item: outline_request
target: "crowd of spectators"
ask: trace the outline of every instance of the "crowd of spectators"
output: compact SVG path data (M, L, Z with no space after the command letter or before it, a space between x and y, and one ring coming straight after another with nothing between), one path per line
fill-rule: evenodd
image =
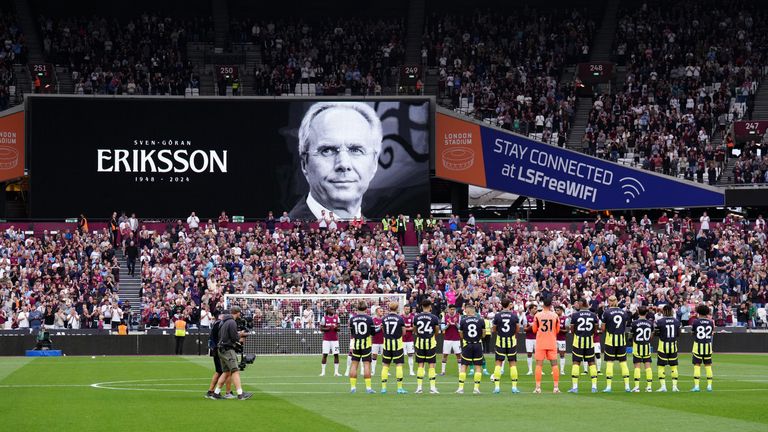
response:
M105 94L184 95L187 88L199 88L200 72L192 65L187 56L187 41L211 40L213 26L210 18L180 19L147 14L131 19L119 19L111 17L77 17L65 18L39 17L39 25L44 54L51 63L68 67L72 75L75 94Z
M749 184L768 183L768 154L765 153L768 148L768 135L761 141L750 141L746 143L739 149L740 153L735 159L732 170L732 182L739 184Z
M731 120L751 115L757 86L766 65L766 32L768 28L768 15L758 4L750 2L694 1L666 2L654 1L620 12L614 53L619 63L626 66L626 77L620 88L610 94L600 94L595 97L584 138L592 154L614 160L627 158L647 169L702 182L713 184L722 176L726 158L726 149L721 140Z
M564 66L587 58L596 25L586 10L541 10L530 8L522 8L511 14L490 11L456 14L435 14L428 19L422 46L422 61L439 69L438 96L450 100L451 106L482 120L494 122L505 128L526 134L537 133L539 138L548 142L555 136L561 137L562 144L571 124L576 96L574 82L560 82Z
M409 303L416 306L425 298L432 298L439 313L450 303L461 307L472 302L484 315L499 310L501 297L511 298L518 312L547 293L567 308L582 296L598 309L609 295L617 295L621 306L633 311L639 304L672 304L683 319L687 319L696 304L705 302L714 307L717 325L757 325L768 294L768 273L766 269L766 224L762 216L752 222L732 215L715 224L705 213L697 223L686 217L664 215L657 221L612 216L559 229L539 229L535 225L517 224L494 228L472 223L462 224L455 215L450 222L426 226L416 259L408 263L397 234L377 223L332 223L321 226L292 221L286 216L255 226L229 225L225 215L202 224L195 215L164 230L153 231L141 226L136 218L121 217L119 238L107 232L69 231L32 237L12 227L5 231L0 248L0 328L32 327L32 321L60 328L108 328L121 320L147 327L170 327L177 313L193 326L209 326L213 312L222 310L224 293L320 294L406 294ZM303 327L314 325L322 313L322 303L284 301L257 305L245 315L258 326ZM130 247L132 241L137 247L140 272L142 313L130 316L130 305L120 299L120 274L114 248Z
M71 231L51 233L47 231L39 236L29 235L17 227L12 226L2 232L0 243L0 328L38 328L43 325L53 328L116 328L118 323L126 318L131 306L129 302L120 300L118 286L120 279L120 270L115 254L115 249L106 230L98 233Z
M323 21L309 22L297 19L284 19L272 21L246 20L235 20L231 26L231 36L234 43L253 43L261 48L261 65L254 69L254 90L256 95L277 95L295 92L297 84L313 85L315 95L330 95L343 94L348 87L355 95L368 95L381 94L383 85L392 85L393 74L403 62L404 48L402 40L405 32L404 18L381 18L371 19L327 18Z

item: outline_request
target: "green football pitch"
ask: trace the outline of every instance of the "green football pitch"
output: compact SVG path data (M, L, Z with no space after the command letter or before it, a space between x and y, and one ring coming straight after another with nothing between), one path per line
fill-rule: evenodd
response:
M581 392L577 394L551 394L551 375L544 376L544 394L532 395L533 384L524 359L521 364L520 394L510 394L509 376L503 377L502 394L491 394L493 384L484 375L481 395L466 394L456 396L457 372L455 363L450 360L447 376L437 378L440 395L414 394L415 377L406 376L405 385L410 395L394 394L395 380L391 375L389 394L365 394L361 378L357 394L349 394L348 378L328 376L319 377L319 357L260 357L243 374L244 388L256 394L249 400L208 400L203 397L211 377L212 365L209 357L120 357L0 358L0 423L4 430L44 431L137 431L153 429L169 431L226 430L336 431L341 430L406 430L425 431L434 429L486 431L522 427L534 427L572 431L608 428L626 431L668 430L673 431L709 431L713 430L768 431L768 355L721 355L715 357L714 392L690 393L692 369L689 356L681 356L680 393L623 393L620 377L614 384L614 394L590 393L588 377L581 377ZM570 377L561 379L561 389L570 388ZM380 378L374 378L374 389L380 389ZM604 387L604 379L601 375L598 387Z

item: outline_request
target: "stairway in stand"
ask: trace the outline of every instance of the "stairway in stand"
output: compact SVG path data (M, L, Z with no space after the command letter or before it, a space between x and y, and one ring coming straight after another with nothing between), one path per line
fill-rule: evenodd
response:
M402 246L403 252L405 256L406 262L411 269L416 260L420 258L419 251L419 246Z
M131 311L133 315L140 315L141 311L141 276L130 276L128 272L127 259L123 254L122 249L118 248L115 255L118 261L120 268L119 294L122 301L129 301L131 305ZM136 272L140 275L140 265L137 261L137 267Z

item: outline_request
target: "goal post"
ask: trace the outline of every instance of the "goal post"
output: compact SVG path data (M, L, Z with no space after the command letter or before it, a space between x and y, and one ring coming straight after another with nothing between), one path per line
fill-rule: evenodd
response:
M340 354L344 354L350 337L348 324L350 316L356 312L358 303L362 301L367 305L366 313L373 315L376 308L381 307L387 312L389 302L397 302L401 314L406 303L406 294L397 293L387 294L332 294L318 295L286 294L224 294L224 306L228 309L236 305L240 307L249 333L244 349L245 353L261 355L270 354L319 355L322 349L323 333L321 329L321 321L328 307L333 307L339 317L340 324L339 333Z

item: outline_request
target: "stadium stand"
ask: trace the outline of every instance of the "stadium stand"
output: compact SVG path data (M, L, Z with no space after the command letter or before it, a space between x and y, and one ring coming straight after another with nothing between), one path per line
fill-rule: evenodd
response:
M656 237L647 223L607 221L576 229L548 230L518 228L436 231L420 247L418 262L409 262L398 240L380 231L314 230L306 226L270 231L260 228L243 232L216 228L140 233L141 315L133 318L137 324L162 326L178 306L187 314L198 315L201 304L218 309L222 292L331 293L407 291L412 302L425 295L444 300L446 290L454 291L458 302L472 301L488 312L502 295L512 295L520 306L545 290L553 291L560 301L572 302L577 294L600 300L611 294L654 302L700 300L722 302L729 317L735 315L743 300L764 305L766 284L755 268L765 257L765 227L752 231L733 221L703 232L685 229L682 221L656 228ZM733 119L747 117L765 66L765 11L751 2L738 2L739 14L733 18L726 3L681 1L673 5L657 2L621 11L614 43L614 57L627 68L621 87L614 92L597 95L590 109L585 138L593 154L667 174L713 183L725 173L727 158L722 139ZM597 27L590 10L576 8L565 11L528 7L510 12L481 11L468 15L446 10L430 10L421 39L421 63L438 71L437 97L441 104L488 122L562 146L573 122L577 82L568 78L567 66L588 58ZM180 95L199 88L205 72L186 53L189 43L212 43L219 40L219 15L172 18L165 14L138 14L115 19L79 13L63 14L41 1L36 10L43 52L48 61L66 67L76 94L135 94ZM259 60L253 70L253 94L376 94L406 57L406 15L403 7L378 18L319 20L261 17L252 10L226 21L227 43L258 45ZM59 234L33 238L12 230L5 232L4 247L32 251L48 245L54 264L13 251L5 278L22 282L11 289L10 317L17 317L25 297L33 307L48 301L73 306L80 315L88 295L98 303L114 303L120 298L118 259L104 234ZM10 103L4 92L14 84L13 62L25 62L24 37L12 13L3 13L0 26L5 41L0 60L0 105ZM766 183L768 161L749 145L730 166L735 183ZM246 7L236 1L231 9Z
M584 137L591 154L666 174L714 184L720 179L726 167L727 150L722 140L734 119L751 118L758 85L766 70L765 41L766 11L758 3L744 2L731 3L682 1L673 3L652 1L641 4L627 4L621 12L614 44L614 55L619 64L627 66L624 78L616 91L595 95ZM733 15L734 6L740 11Z
M262 63L254 69L254 91L256 95L298 94L315 96L344 94L348 87L353 95L382 95L382 82L389 77L391 68L403 63L404 48L400 39L404 29L403 18L387 19L355 20L341 19L319 23L310 23L299 20L287 20L262 22L249 20L232 23L233 40L252 43L260 46Z
M471 14L435 12L428 18L422 49L422 62L439 69L438 96L441 103L484 121L549 142L564 145L572 120L576 94L573 80L563 80L565 66L574 63L588 53L596 25L585 9L559 10L540 9L526 7L508 14L489 9Z
M2 46L0 46L0 110L5 109L20 102L21 98L17 96L17 84L15 66L20 65L25 63L27 59L27 53L25 36L20 27L14 10L12 6L5 1L0 4L0 40L2 40ZM22 90L18 88L20 96Z
M45 54L51 63L68 67L71 72L75 94L184 95L187 88L199 88L199 73L188 60L186 54L186 42L207 38L212 24L204 18L190 20L176 19L155 15L143 14L135 19L118 20L104 17L76 18L52 18L41 16L39 22Z

